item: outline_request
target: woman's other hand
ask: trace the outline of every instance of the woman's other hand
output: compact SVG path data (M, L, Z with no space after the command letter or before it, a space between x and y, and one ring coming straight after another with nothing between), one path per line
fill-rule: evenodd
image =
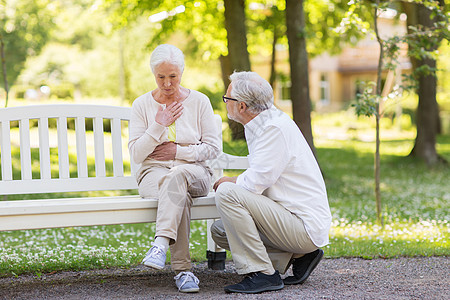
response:
M157 160L162 161L172 160L175 159L177 146L174 142L164 142L156 147L153 152L149 155L149 158Z
M155 121L158 123L166 127L170 126L175 120L179 118L182 114L183 107L181 103L175 101L168 106L164 109L160 106L157 113L156 112Z

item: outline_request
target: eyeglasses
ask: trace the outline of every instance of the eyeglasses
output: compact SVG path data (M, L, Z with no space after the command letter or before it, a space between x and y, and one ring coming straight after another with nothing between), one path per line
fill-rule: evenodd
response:
M224 94L222 97L224 103L226 103L231 100L232 101L236 101L238 102L239 100L232 98L226 97Z

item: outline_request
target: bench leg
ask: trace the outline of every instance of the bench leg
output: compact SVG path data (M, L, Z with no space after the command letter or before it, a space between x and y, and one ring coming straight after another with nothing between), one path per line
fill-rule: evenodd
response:
M213 219L208 219L207 222L207 252L206 256L208 260L208 268L215 270L224 270L225 268L226 253L225 249L221 248L217 245L216 244L212 238L211 232L210 229L215 220Z

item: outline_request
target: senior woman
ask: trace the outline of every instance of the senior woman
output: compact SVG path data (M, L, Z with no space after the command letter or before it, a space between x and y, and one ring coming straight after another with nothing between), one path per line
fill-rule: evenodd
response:
M192 198L205 195L210 191L212 171L204 161L215 158L219 154L221 141L214 117L213 110L208 97L197 91L180 86L181 79L184 69L184 57L182 51L172 45L164 44L158 46L151 55L150 65L157 84L157 88L137 98L132 105L132 114L130 124L129 150L134 162L141 165L136 175L140 196L144 198L158 198L158 205L155 238L150 249L142 262L146 266L161 270L165 265L167 251L170 246L172 269L178 274L173 278L180 292L199 292L198 279L191 271L191 264L189 252L189 241Z

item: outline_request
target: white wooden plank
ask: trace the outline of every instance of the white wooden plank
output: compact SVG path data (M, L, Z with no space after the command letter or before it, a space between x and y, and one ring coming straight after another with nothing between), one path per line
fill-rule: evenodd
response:
M215 242L212 237L211 228L214 223L217 219L219 219L218 213L210 211L212 210L207 210L206 211L204 207L201 207L197 213L204 213L206 214L202 217L205 218L209 218L207 217L216 218L214 219L207 219L207 250L213 252L225 252L225 249L222 248L218 246ZM215 204L215 199L213 204L214 206Z
M0 134L1 136L1 165L2 177L2 181L7 181L13 179L12 170L11 148L10 131L10 122L5 120L0 122L1 130Z
M131 154L130 152L130 161L131 175L134 176L135 176L141 165L142 164L137 164L135 163ZM128 122L128 136L130 136L130 127Z
M105 177L106 175L105 164L105 154L104 141L103 122L103 118L99 117L95 117L93 121L94 127L94 136L95 158L95 168L96 176L99 177Z
M105 211L75 213L55 214L32 215L20 216L10 216L0 217L0 231L51 228L73 227L82 226L92 226L105 225L143 223L155 222L157 209L135 209L133 210Z
M120 118L129 120L131 116L131 108L129 107L82 104L51 104L49 105L35 105L12 107L5 108L0 110L0 120L18 120L26 118L30 119L43 117L50 118L66 117L67 118L74 118L78 117L93 118L98 116L111 119L114 118Z
M49 228L73 226L85 226L115 224L133 223L156 222L157 200L153 199L143 199L138 196L124 196L122 197L108 197L85 199L86 198L66 199L36 200L18 201L10 201L0 202L0 231L5 230L33 229L42 228ZM219 218L214 200L214 196L211 194L205 197L195 198L193 204L191 211L193 220L211 218ZM20 205L25 202L26 205Z
M19 123L20 139L20 148L21 170L21 176L22 180L31 180L32 178L31 160L30 137L29 123L29 119L21 119Z
M204 217L208 216L212 219L207 219L207 250L213 252L224 252L225 250L221 248L214 242L210 229L215 220L213 218L219 218L218 214L214 217L214 212L206 210L202 210L198 213L202 214L205 213ZM214 159L212 165L212 166L216 165L216 169L214 169L214 176L216 176L216 179L223 177L223 170L220 165L220 163L217 163L218 159ZM216 123L217 128L219 133L220 139L222 142L222 118L218 115L214 115ZM220 147L221 153L223 150L223 145L221 142Z
M0 183L0 194L17 194L40 193L83 191L108 190L135 189L137 188L137 184L134 175L130 176L118 177L98 177L61 179L41 180L29 180L25 186L20 180L6 182L2 181ZM236 159L232 164L226 165L232 167L232 169L245 169L248 164L246 157L237 157L226 154L222 154ZM219 165L213 163L212 165L217 167ZM241 163L238 166L237 162Z
M20 201L5 201L0 203L0 216L7 215L19 215L36 214L53 213L76 212L82 212L108 210L148 208L152 207L157 208L158 204L156 199L146 199L142 198L138 195L132 195L128 196L95 197L70 198L60 199L44 199ZM210 199L208 203L211 203Z
M77 158L77 166L78 178L84 178L88 177L87 162L86 142L85 117L77 117L75 121L76 138Z
M223 134L222 131L222 119L220 115L215 114L214 116L216 124L219 134L220 140L222 141ZM220 143L220 150L223 151L223 143Z
M38 123L39 131L39 144L40 166L40 171L41 179L51 179L50 151L49 145L49 141L48 118L40 118Z
M115 177L119 177L124 176L123 163L122 145L121 126L121 121L119 118L115 118L111 120L111 132L112 142L113 164L113 173Z
M208 219L207 222L207 250L210 251L215 252L215 244L214 240L210 236L210 229L215 220L212 219Z
M40 179L28 180L25 185L24 182L20 180L4 181L0 181L0 195L5 194L20 194L43 193L68 192L85 191L97 191L114 190L137 189L137 185L135 177L127 176L125 177L100 177L74 178L62 179L38 180Z
M67 119L68 118L64 117L57 118L58 141L58 148L59 170L59 178L66 179L70 177L69 166L68 142L67 133Z

